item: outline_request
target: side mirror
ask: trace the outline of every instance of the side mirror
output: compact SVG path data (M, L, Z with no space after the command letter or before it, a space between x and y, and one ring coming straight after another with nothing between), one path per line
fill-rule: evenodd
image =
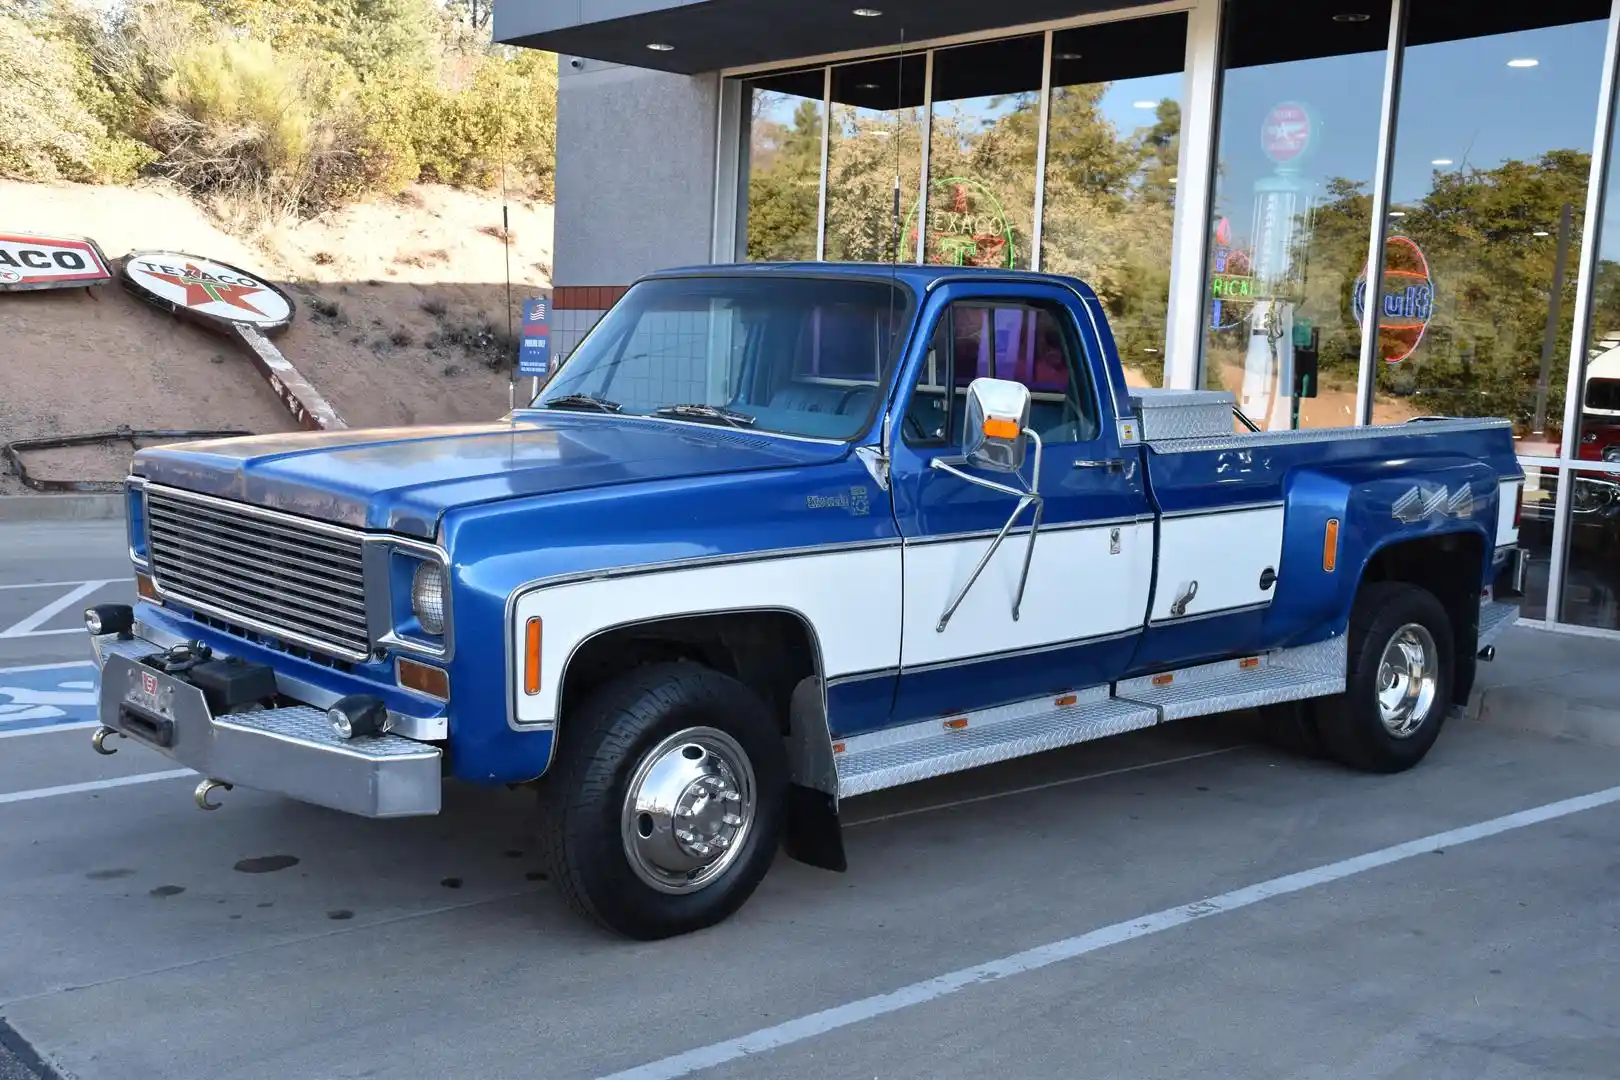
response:
M968 387L965 409L962 451L969 464L1000 472L1017 472L1022 468L1027 450L1027 438L1024 433L1028 423L1030 407L1030 392L1024 384L1013 381L978 377Z

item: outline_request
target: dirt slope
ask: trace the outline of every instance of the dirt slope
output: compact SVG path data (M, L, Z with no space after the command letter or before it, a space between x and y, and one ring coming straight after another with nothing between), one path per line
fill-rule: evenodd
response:
M252 243L229 235L192 201L162 184L114 188L0 182L0 230L88 235L113 259L143 248L178 250L242 266L285 285L299 304L295 325L275 342L351 426L488 418L506 410L508 393L504 362L506 245L502 243L500 198L430 186L272 231ZM0 441L117 428L233 428L272 432L293 426L247 360L228 340L158 313L113 285L98 290L0 295ZM513 320L521 299L549 283L552 237L551 207L514 200L510 207ZM129 446L39 452L28 459L37 475L106 480L124 474ZM24 491L12 476L0 476L0 494Z

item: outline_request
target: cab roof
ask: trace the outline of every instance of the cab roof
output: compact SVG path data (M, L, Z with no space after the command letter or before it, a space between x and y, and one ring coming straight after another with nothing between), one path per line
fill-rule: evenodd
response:
M694 265L664 269L643 276L642 280L677 277L736 276L765 277L774 275L787 276L840 277L866 280L893 279L922 294L944 280L974 280L1036 283L1058 286L1076 291L1085 299L1095 299L1092 290L1079 279L1067 276L1004 268L924 264L895 264L875 262L794 261Z

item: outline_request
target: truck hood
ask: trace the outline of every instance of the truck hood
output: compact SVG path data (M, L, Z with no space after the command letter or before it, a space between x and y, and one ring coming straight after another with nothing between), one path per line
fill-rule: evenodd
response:
M636 418L524 412L509 422L288 433L202 441L139 450L131 471L151 482L350 526L434 539L442 514L453 507L595 487L821 463L842 457L843 446L795 441L728 428Z

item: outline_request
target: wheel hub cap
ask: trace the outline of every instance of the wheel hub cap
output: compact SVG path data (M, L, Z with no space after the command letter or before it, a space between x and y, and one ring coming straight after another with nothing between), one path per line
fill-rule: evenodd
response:
M736 859L752 826L755 810L755 779L747 755L731 736L712 728L691 728L666 738L644 756L628 786L622 824L623 841L631 866L642 880L663 892L682 893L698 890L725 872Z
M1433 637L1424 626L1413 623L1402 627L1390 638L1380 663L1377 694L1381 719L1387 731L1396 738L1406 738L1416 732L1432 713L1437 693L1438 654Z

